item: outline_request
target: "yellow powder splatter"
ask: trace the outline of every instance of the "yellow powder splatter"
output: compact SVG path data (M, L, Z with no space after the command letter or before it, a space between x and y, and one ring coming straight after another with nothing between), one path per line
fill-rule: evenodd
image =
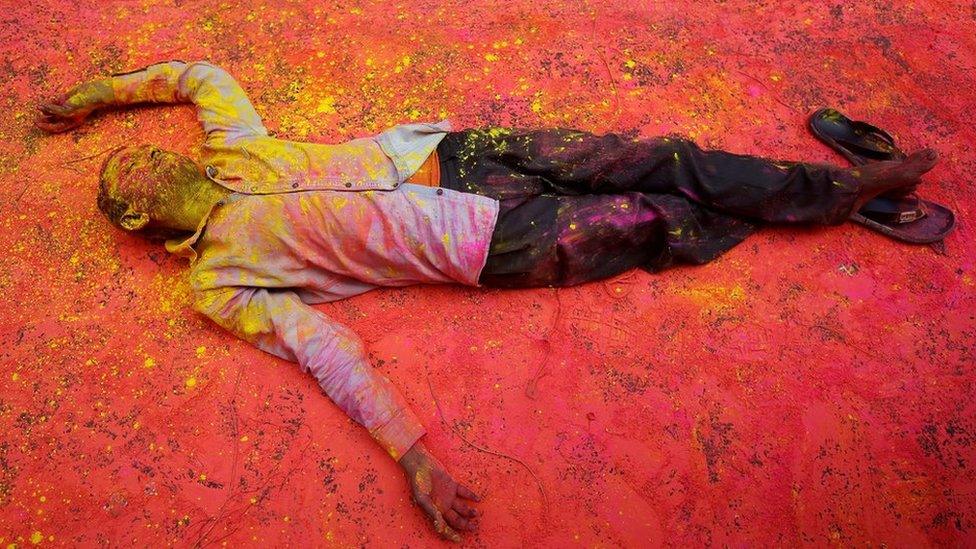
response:
M686 294L691 300L702 308L702 313L708 312L725 311L731 309L744 300L746 296L745 291L740 285L736 285L729 287L718 285L703 285L689 289Z
M320 113L333 114L337 112L334 107L335 99L333 96L327 96L320 101L316 109L316 113Z
M498 127L492 127L484 130L492 139L496 139L503 136L511 135L512 131L508 128Z
M12 381L18 381L19 377L20 377L18 373L17 372L13 372L11 376Z
M185 382L186 387L189 388L193 388L196 386L197 382L196 378L192 376L188 378L187 378Z
M444 245L446 246L450 244L450 236L448 233L444 233L444 234L441 239Z
M202 358L206 353L206 348L205 346L201 346L196 348L196 354L198 358Z
M144 367L147 368L152 368L155 366L155 362L154 358L150 357L145 358Z
M43 535L40 531L36 531L31 535L30 542L35 545L36 545L43 541Z

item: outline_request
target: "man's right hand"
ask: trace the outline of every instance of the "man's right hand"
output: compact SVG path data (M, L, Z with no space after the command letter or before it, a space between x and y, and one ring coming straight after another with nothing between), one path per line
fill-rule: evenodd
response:
M418 441L398 460L407 475L415 502L419 505L433 522L435 531L443 537L455 541L460 541L459 531L474 531L478 528L475 520L478 516L478 511L463 500L477 502L481 499L469 489L454 480L443 465L428 451L422 442Z

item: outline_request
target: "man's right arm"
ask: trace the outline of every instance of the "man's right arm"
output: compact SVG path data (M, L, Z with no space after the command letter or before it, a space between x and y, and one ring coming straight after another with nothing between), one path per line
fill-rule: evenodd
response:
M459 539L458 530L476 530L477 511L468 503L480 500L471 490L458 483L420 440L424 429L401 395L384 376L371 367L357 335L303 302L290 290L236 286L212 287L204 282L208 276L193 276L195 297L194 308L239 337L272 354L299 364L302 370L312 374L335 404L370 433L401 466L406 474L414 500L431 520L439 535L455 541Z
M394 459L399 460L424 433L423 427L394 386L371 366L359 339L351 330L335 322L323 313L302 302L295 292L285 289L273 289L242 286L229 286L210 289L195 288L194 308L227 330L264 351L289 361L298 363L303 372L312 374L334 403L356 422L365 427Z

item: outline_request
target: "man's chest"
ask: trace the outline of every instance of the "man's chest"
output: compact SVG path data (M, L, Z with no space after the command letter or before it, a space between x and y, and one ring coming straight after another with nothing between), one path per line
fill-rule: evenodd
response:
M393 161L373 138L363 138L336 145L328 145L290 141L261 136L242 139L232 143L207 143L204 152L205 171L208 177L226 188L245 194L269 194L321 190L352 191L396 189L399 184L398 174Z

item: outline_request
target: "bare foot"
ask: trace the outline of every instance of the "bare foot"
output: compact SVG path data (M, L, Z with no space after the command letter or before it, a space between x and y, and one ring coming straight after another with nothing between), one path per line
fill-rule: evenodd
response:
M855 168L851 170L852 175L860 180L862 184L861 194L856 202L855 211L860 209L865 203L882 194L887 194L901 196L912 192L919 182L919 178L934 167L938 160L938 153L932 149L924 149L913 153L903 160L875 162Z

